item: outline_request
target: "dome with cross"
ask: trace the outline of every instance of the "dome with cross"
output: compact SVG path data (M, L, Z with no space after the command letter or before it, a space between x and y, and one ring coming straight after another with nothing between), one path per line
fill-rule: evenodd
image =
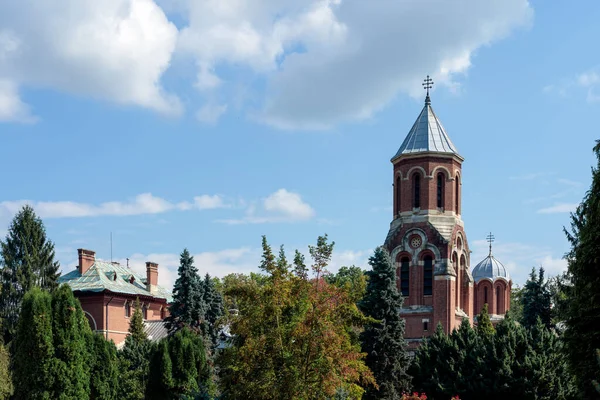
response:
M500 278L510 282L510 277L508 272L504 265L493 256L492 251L492 243L494 239L493 235L490 233L487 238L489 245L489 253L487 257L480 262L473 268L472 275L476 283L484 279L489 279L493 281Z

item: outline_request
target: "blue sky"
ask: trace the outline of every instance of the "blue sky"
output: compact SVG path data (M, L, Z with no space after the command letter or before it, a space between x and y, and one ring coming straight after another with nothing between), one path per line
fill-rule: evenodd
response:
M593 49L600 34L600 3L589 0L572 7L568 3L517 0L413 1L374 0L368 3L355 0L154 0L62 0L51 3L29 0L0 3L0 159L5 171L0 189L0 232L3 236L15 211L27 201L42 215L64 271L75 267L77 247L95 250L100 258L109 259L112 231L114 260L130 258L133 268L143 270L144 260L160 263L159 282L170 287L175 277L179 254L185 246L195 255L198 270L216 275L257 270L261 234L266 234L272 245L305 250L323 232L337 243L332 269L351 264L365 266L371 251L385 239L391 217L391 159L422 108L424 94L420 84L427 73L435 79L432 105L465 160L463 167L463 217L473 255L472 266L487 254L486 233L496 235L494 253L509 269L516 284L523 283L532 266L542 265L553 274L567 267L562 257L569 247L561 228L569 223L569 214L589 187L600 100L600 59Z

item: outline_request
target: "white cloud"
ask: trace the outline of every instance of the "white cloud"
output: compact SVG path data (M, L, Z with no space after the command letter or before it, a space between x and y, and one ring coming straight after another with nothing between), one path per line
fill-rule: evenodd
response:
M596 66L582 73L563 79L560 83L548 85L543 88L544 93L556 93L563 97L572 92L583 89L586 93L586 101L590 103L600 101L600 94L597 93L600 89L600 67Z
M576 203L561 203L545 208L539 209L536 213L544 214L567 213L574 212L577 207L580 204Z
M39 0L24 0L16 2L0 2L0 78L13 87L13 104L17 87L49 88L111 101L122 104L146 107L167 114L181 113L181 105L178 98L165 92L160 83L161 76L170 64L177 40L177 28L166 17L162 10L151 0L62 0L50 2ZM23 104L17 97L19 106L4 111L4 119L23 119L27 114Z
M197 119L201 122L213 125L217 123L218 121L227 110L228 106L225 104L216 104L209 102L200 108L196 114Z
M217 221L224 223L233 225L238 224L250 224L285 222L293 222L304 221L312 219L316 214L314 210L308 203L304 202L299 194L287 191L286 189L280 189L261 201L259 208L254 202L247 207L245 217L241 219L227 219Z
M193 204L186 202L174 203L148 193L143 193L126 202L113 201L102 203L98 205L68 201L47 202L41 201L36 202L28 200L6 201L0 202L0 217L4 219L10 217L19 211L24 205L30 204L41 218L95 217L100 216L125 216L163 213L172 210L188 210L194 208L202 210L226 207L226 205L221 197L217 195L204 195L195 197Z
M1 79L0 80L0 122L7 122L11 121L14 122L31 123L36 122L37 118L32 115L28 106L19 98L17 85L10 81Z

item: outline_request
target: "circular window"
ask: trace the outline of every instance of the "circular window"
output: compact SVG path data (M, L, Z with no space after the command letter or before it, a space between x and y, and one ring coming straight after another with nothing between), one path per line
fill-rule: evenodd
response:
M419 248L422 244L422 240L420 236L418 235L413 235L410 239L410 246L414 249Z

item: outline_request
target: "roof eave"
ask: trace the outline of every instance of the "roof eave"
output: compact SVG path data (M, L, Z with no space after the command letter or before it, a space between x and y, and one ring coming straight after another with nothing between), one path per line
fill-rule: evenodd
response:
M423 152L406 153L402 153L393 157L390 161L394 164L401 160L408 159L417 158L425 156L429 156L431 155L444 158L452 158L457 160L462 163L464 161L464 157L456 153L452 152L423 151Z

